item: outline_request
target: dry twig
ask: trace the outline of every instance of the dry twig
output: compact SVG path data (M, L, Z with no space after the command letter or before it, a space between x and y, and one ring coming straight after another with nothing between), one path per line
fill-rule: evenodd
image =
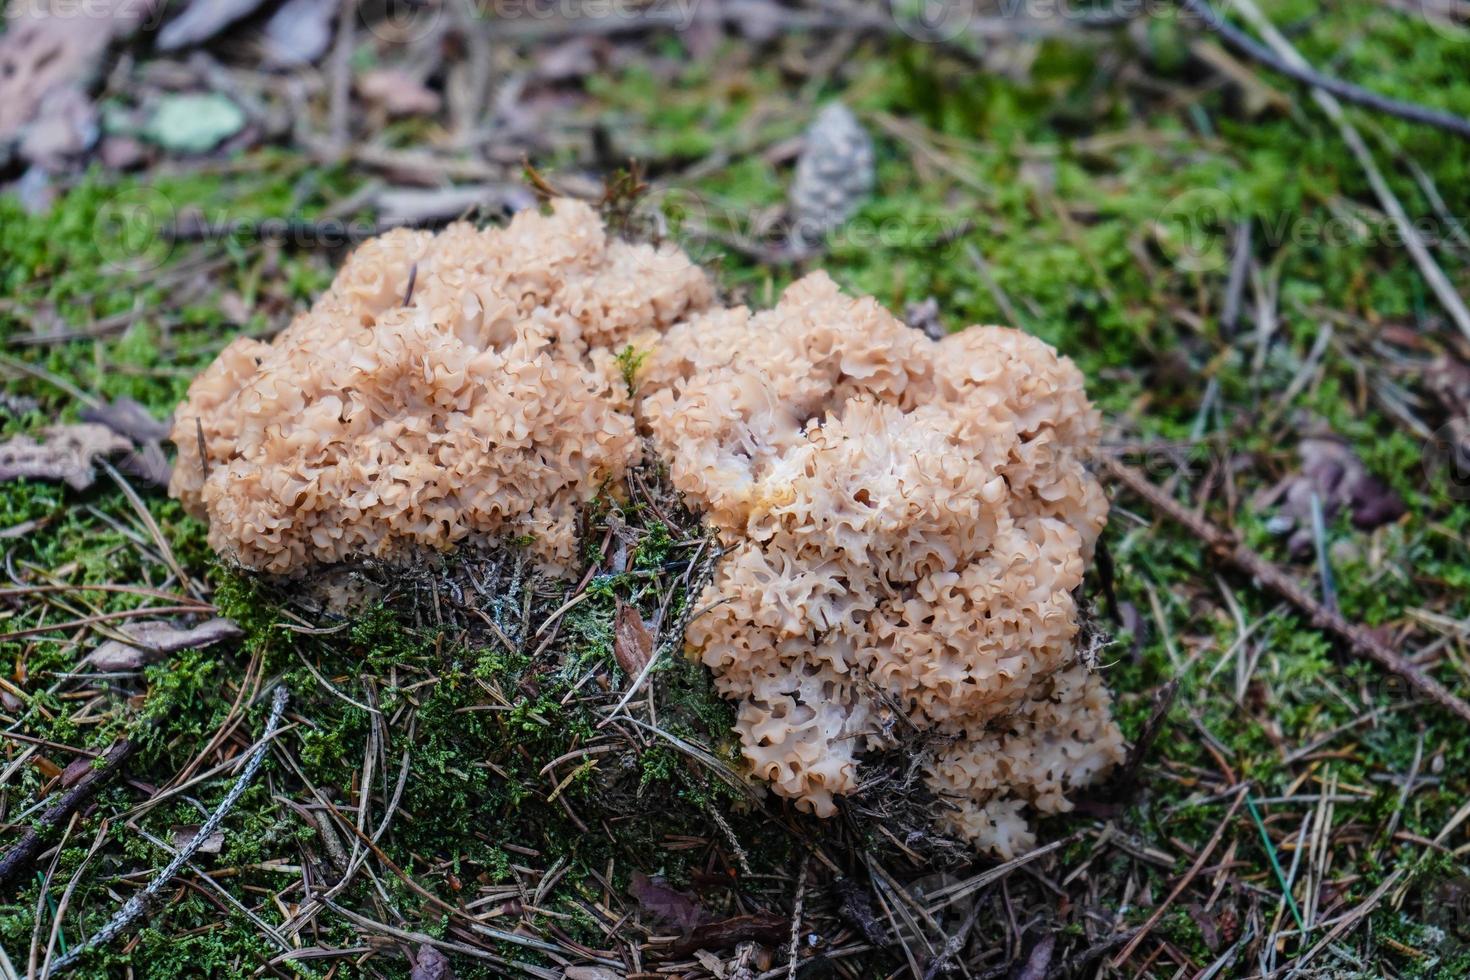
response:
M1141 472L1111 457L1103 457L1103 465L1107 472L1160 512L1185 528L1206 545L1218 559L1249 575L1294 606L1317 628L1344 641L1356 652L1373 660L1404 679L1414 690L1465 720L1470 722L1470 706L1411 662L1391 649L1373 633L1323 605L1305 591L1283 570L1236 540L1234 536L1176 502L1147 479Z

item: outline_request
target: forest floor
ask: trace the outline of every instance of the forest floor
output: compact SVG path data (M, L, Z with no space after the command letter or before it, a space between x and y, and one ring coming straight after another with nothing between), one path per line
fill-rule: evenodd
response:
M1452 292L1470 293L1470 141L1425 125L1349 107L1356 144L1311 97L1162 3L1094 24L1066 4L979 41L980 20L941 43L793 4L703 2L720 18L677 29L626 3L597 19L529 3L519 18L420 5L394 22L351 4L315 63L284 71L260 66L269 5L185 51L159 51L153 24L109 47L89 90L102 141L38 161L0 150L0 438L100 419L134 449L67 482L23 478L0 485L0 847L38 828L41 844L0 888L0 977L41 976L140 894L240 781L283 685L290 700L244 793L141 918L68 963L76 976L561 977L1470 976L1470 727L1307 621L1298 607L1217 561L1200 539L1109 478L1111 583L1091 573L1086 592L1113 638L1101 659L1125 734L1138 740L1171 681L1178 688L1131 784L1041 824L1039 851L999 866L915 830L902 807L856 806L823 823L752 792L739 777L728 709L670 637L700 564L702 538L647 473L642 493L594 509L586 577L562 584L530 576L511 549L357 572L381 601L346 616L223 564L163 486L172 452L159 429L193 378L234 337L278 332L328 284L348 242L392 222L494 221L534 199L526 173L590 199L634 160L656 206L730 299L770 307L785 284L811 267L917 321L1013 324L1045 339L1078 363L1106 420L1105 452L1136 465L1163 494L1218 526L1452 690L1470 698L1470 485L1445 446L1470 446L1470 332L1424 270L1433 262ZM1271 0L1263 12L1317 69L1387 95L1470 113L1470 19L1461 0ZM876 191L817 254L796 263L779 248L794 163L816 110L835 98L852 108L876 145ZM220 616L217 642L152 656L113 643L110 661L87 658L134 621L196 626ZM661 658L646 692L605 725L630 680L620 627L642 619ZM1428 242L1416 257L1391 218L1390 196ZM81 786L80 806L46 815Z

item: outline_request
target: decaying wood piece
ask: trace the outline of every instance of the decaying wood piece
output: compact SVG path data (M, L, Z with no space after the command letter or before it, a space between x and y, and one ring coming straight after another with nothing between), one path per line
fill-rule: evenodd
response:
M30 828L0 859L0 885L5 885L18 873L26 869L40 852L46 832L59 825L89 799L121 766L135 749L131 741L121 740L113 745L103 756L101 765L90 769L48 809L41 816L37 827Z

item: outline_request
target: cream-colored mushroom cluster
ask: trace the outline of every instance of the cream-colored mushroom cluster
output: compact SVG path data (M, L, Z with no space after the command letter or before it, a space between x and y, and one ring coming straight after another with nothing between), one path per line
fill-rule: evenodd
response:
M862 788L864 753L895 746L912 729L936 736L927 781L954 805L941 822L981 847L1009 856L1032 842L1025 807L1046 813L1069 809L1067 795L1118 762L1123 745L1100 680L1078 661L1076 591L1106 516L1106 499L1080 461L1099 429L1076 368L1043 343L1013 330L978 326L936 342L898 321L871 298L847 298L820 272L799 280L769 312L714 307L706 276L676 249L612 241L588 206L559 200L549 213L525 212L499 231L456 225L439 234L393 231L358 248L325 295L272 342L238 339L194 383L176 416L173 493L209 521L211 545L254 569L286 574L352 557L524 534L545 570L565 574L577 569L576 521L582 506L639 459L643 436L651 440L679 490L719 534L725 553L685 639L738 709L738 733L755 774L818 815L834 813L834 798ZM631 345L646 355L630 396L618 354Z
M234 341L194 383L176 415L172 438L180 450L170 491L209 522L211 546L258 570L287 573L356 556L391 554L410 544L443 549L473 536L528 535L544 569L566 573L576 564L575 526L580 507L639 458L641 446L616 353L634 339L705 307L713 296L705 275L677 250L610 240L594 210L581 202L557 201L551 213L522 212L504 228L483 231L458 223L439 234L398 229L366 243L352 254L326 294L270 343L244 338Z
M1106 517L1106 498L1080 461L1099 429L1076 368L1043 343L1015 330L978 326L936 342L901 323L870 298L849 299L821 272L791 285L774 310L724 309L676 325L664 336L641 376L640 412L677 488L708 516L728 551L686 637L726 695L736 701L744 755L778 792L823 816L835 812L833 798L861 788L863 752L891 746L906 725L951 738L929 769L930 786L959 805L944 821L981 847L1009 856L1033 840L1022 807L1053 813L1071 807L1065 796L1118 761L1123 746L1100 681L1076 660L1077 609L1073 597Z

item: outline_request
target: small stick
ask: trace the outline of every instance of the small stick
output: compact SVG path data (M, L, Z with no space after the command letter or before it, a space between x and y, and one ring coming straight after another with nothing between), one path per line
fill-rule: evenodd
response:
M405 296L402 305L406 307L411 305L415 288L418 269L418 263L414 262L411 267L407 284Z
M1141 472L1111 457L1102 457L1102 464L1109 474L1164 515L1184 527L1209 548L1219 560L1254 578L1271 591L1294 606L1318 629L1338 637L1355 651L1401 677L1417 692L1469 722L1470 705L1385 644L1374 634L1360 625L1350 622L1340 613L1324 606L1305 591L1284 571L1236 540L1233 535L1188 510L1151 483Z
M793 914L790 932L788 959L787 980L794 980L798 969L799 962L798 957L800 932L806 888L810 864L810 854L803 854L795 894Z
M1179 680L1175 677L1156 693L1150 716L1138 738L1132 747L1119 771L1119 775L1114 784L1113 794L1116 799L1129 800L1137 789L1140 771L1150 749L1165 726L1169 712L1173 705L1179 690Z
M106 944L129 927L146 910L148 903L160 893L221 824L248 787L260 766L280 724L288 698L287 688L283 683L275 692L270 713L263 733L232 786L215 810L209 815L191 840L177 851L173 858L145 888L127 901L101 929L73 948L55 962L51 972L58 973L70 968L90 949Z
M0 859L0 885L7 884L14 875L30 865L40 851L44 833L59 824L73 813L99 789L104 781L114 774L131 754L134 748L131 742L125 739L115 743L107 750L101 766L89 769L80 780L41 816L38 828L30 828Z

